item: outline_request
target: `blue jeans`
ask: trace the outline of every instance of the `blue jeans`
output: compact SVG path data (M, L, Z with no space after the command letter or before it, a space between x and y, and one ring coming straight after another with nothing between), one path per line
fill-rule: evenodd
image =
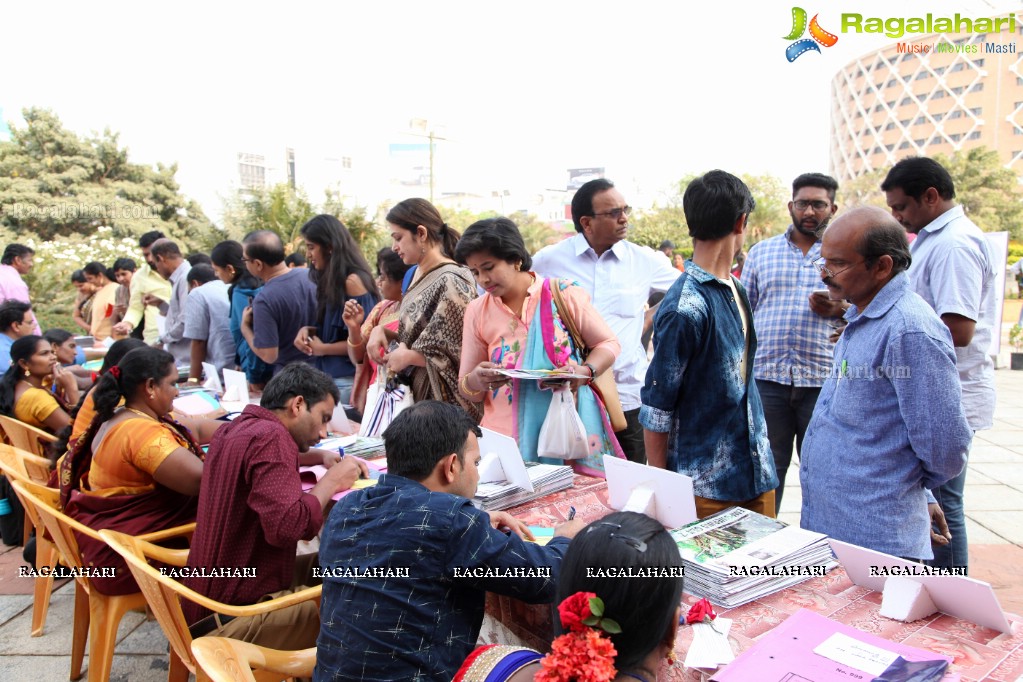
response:
M334 381L340 393L340 404L345 405L351 404L351 397L354 381L354 376L347 376L343 377L334 377Z
M944 514L952 540L946 545L933 547L934 558L926 562L929 566L946 567L964 567L968 569L968 542L966 530L964 506L964 489L968 466L964 466L963 470L959 475L932 491Z
M779 483L775 496L776 514L780 509L785 483L785 477L792 460L793 440L798 454L821 389L820 387L797 387L764 380L757 380L757 385L763 406L770 444L775 462Z

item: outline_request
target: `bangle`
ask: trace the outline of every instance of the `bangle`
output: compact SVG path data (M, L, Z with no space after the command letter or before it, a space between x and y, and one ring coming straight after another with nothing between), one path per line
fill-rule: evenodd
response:
M593 365L587 362L585 362L581 365L588 368L591 374L590 379L589 377L589 382L591 382L597 377L597 373Z
M363 339L364 340L358 343L353 342L350 340L347 342L350 348L356 348L364 346L366 341L367 340Z
M473 390L468 387L467 380L470 374L465 374L462 378L459 385L463 392L465 394L473 397L481 394L485 391L481 390Z
M198 384L200 380L197 378L195 378L190 377L187 379L187 383L192 384Z

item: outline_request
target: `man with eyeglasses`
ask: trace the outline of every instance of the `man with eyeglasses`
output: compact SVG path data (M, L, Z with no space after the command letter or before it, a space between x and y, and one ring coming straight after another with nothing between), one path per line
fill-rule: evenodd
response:
M586 182L575 194L570 205L577 235L542 249L533 258L533 269L539 276L572 279L590 294L592 303L620 341L623 350L612 367L627 425L614 433L629 461L645 463L646 458L642 427L638 418L641 405L640 394L648 364L646 348L641 342L646 302L652 293L666 291L681 274L661 253L626 241L631 208L611 181L601 178Z
M989 353L993 336L1000 324L995 295L996 273L993 256L983 232L965 215L963 207L955 203L954 183L948 171L935 161L925 157L911 157L894 164L881 186L893 216L909 232L917 235L911 246L913 263L909 271L910 287L934 309L951 332L962 391L962 403L973 432L992 427L996 398L993 361ZM944 513L952 540L936 545L933 566L968 568L968 547L963 500L966 474L965 467L961 474L933 492Z
M762 402L771 446L779 481L775 494L776 511L780 510L787 472L791 464L794 439L797 456L801 449L807 427L833 357L832 325L843 315L848 304L829 298L812 263L820 254L820 240L827 225L836 212L835 195L839 184L832 177L819 173L804 173L792 182L792 199L787 206L793 222L785 232L755 244L749 251L741 277L747 291L757 333L758 347L753 371Z
M932 558L930 525L937 505L928 506L927 492L961 473L972 436L964 414L951 336L934 311L912 290L907 270L912 260L905 232L884 210L874 207L859 207L836 219L825 233L821 247L822 258L815 262L832 299L850 301L847 327L836 344L831 372L823 387L803 443L800 466L802 493L801 527L847 542L910 560L924 560Z
M774 492L778 485L759 393L751 373L758 343L744 286L730 272L732 259L744 242L748 217L756 205L748 188L737 176L716 169L692 181L683 195L683 207L694 246L693 258L686 262L686 271L668 291L654 319L655 348L642 391L642 406L639 418L645 430L646 451L651 466L668 469L692 477L698 518L703 518L734 505L771 517L775 516Z
M30 303L19 300L9 300L0 304L0 373L7 371L11 363L10 351L14 341L25 336L32 335L37 324L32 312Z

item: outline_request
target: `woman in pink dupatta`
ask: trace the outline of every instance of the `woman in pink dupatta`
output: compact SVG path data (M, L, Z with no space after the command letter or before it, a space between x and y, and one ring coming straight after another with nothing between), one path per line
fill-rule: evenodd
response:
M515 438L525 461L566 463L562 460L542 457L538 450L539 431L548 410L553 393L541 381L510 379L498 369L562 369L588 377L568 380L576 394L578 412L588 434L589 456L571 462L577 472L603 477L603 454L624 457L599 398L588 385L592 378L611 368L620 350L619 342L595 309L582 288L566 280L543 280L530 271L531 259L516 225L505 217L479 221L468 228L456 248L456 260L466 264L486 294L470 303L465 313L459 387L465 398L483 403L484 415L481 426ZM584 363L552 301L552 287L557 287L586 345L592 349Z

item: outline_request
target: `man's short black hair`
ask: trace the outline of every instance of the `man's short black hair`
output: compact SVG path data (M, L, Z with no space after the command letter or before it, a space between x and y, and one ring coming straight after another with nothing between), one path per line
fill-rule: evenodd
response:
M187 276L188 283L194 281L201 285L217 279L216 275L211 265L201 263L191 267Z
M837 181L830 176L820 173L804 173L795 178L792 184L792 194L794 199L797 192L804 187L811 187L825 189L828 193L830 201L834 203L837 190L839 186Z
M179 258L183 257L182 253L178 245L173 241L165 239L153 245L150 252L153 258L161 257L163 258L172 257Z
M298 267L305 266L307 262L306 258L301 253L293 252L286 257L284 263L290 267Z
M270 230L261 230L248 233L243 239L244 256L251 260L258 260L271 267L281 264L285 258L284 246L280 236Z
M0 305L0 333L4 333L8 332L13 324L23 322L25 313L31 310L31 304L17 300L8 300Z
M209 255L202 253L191 253L186 256L186 259L192 267L202 264L212 265L212 260Z
M856 251L863 257L866 267L870 268L884 255L890 256L893 261L893 275L906 271L912 263L912 257L905 229L889 215L878 213L876 221L869 224Z
M690 236L694 239L709 241L718 241L728 236L733 230L738 220L754 210L755 202L749 189L741 179L727 172L720 170L713 170L695 179L687 186L683 198L683 207L689 229Z
M23 258L27 255L34 255L34 250L26 245L12 243L5 247L2 257L0 257L0 264L7 265L12 265L15 258Z
M139 246L142 248L148 248L156 241L165 237L165 236L159 229L144 233L139 239Z
M419 482L429 477L439 460L453 453L457 455L460 463L464 464L465 449L470 431L478 437L483 435L477 424L466 411L449 403L427 400L415 404L399 413L383 433L388 468L388 472Z
M571 203L571 212L575 228L578 233L583 233L583 228L581 222L581 217L593 215L593 197L600 192L606 191L614 187L614 183L604 178L597 178L582 185L577 191L573 197Z
M284 409L288 400L297 396L302 396L309 408L331 396L336 404L340 401L340 393L333 379L323 372L303 362L297 362L286 365L265 386L259 404L264 408L270 410Z
M948 171L933 159L925 157L909 157L898 162L892 167L881 185L881 190L886 192L900 187L905 195L919 201L920 197L931 187L935 188L942 199L951 201L955 196L954 183Z

